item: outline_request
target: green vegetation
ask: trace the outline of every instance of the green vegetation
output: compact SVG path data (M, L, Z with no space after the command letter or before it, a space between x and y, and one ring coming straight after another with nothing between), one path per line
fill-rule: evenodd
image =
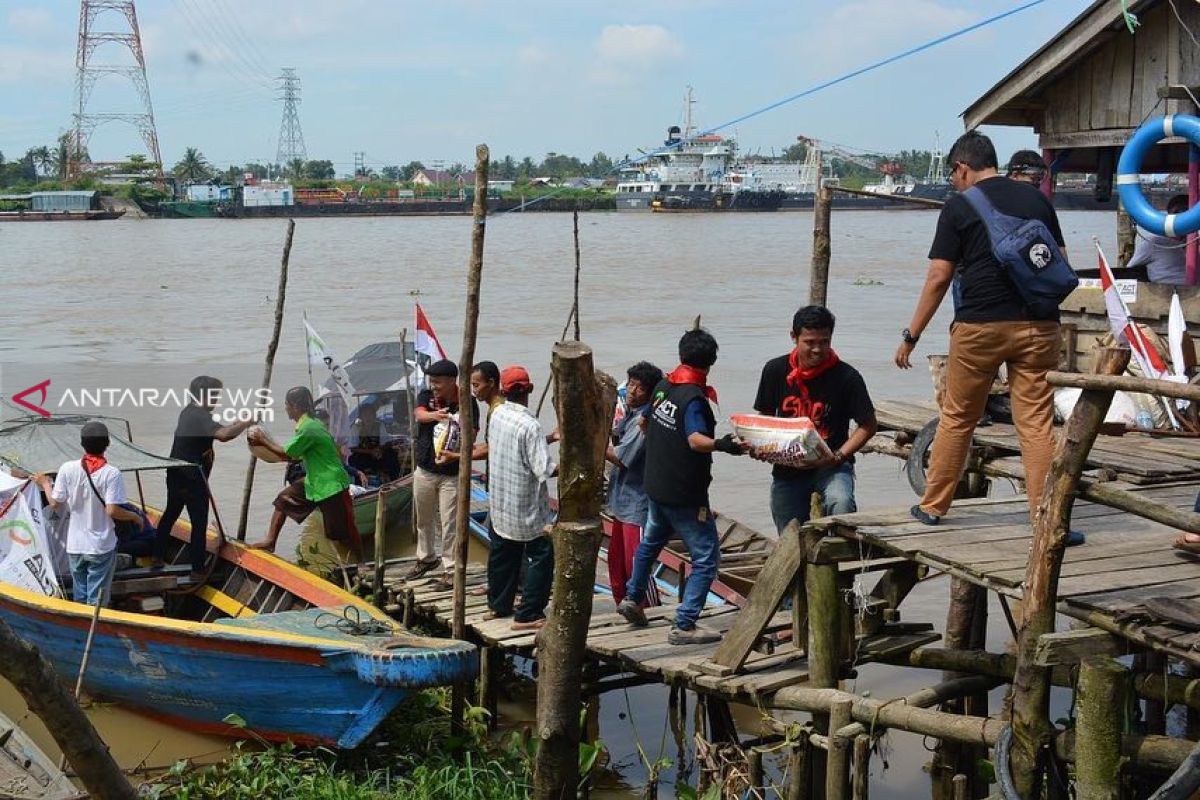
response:
M435 800L452 797L467 800L521 800L529 796L532 763L519 745L493 742L487 735L484 711L470 708L467 735L460 740L450 736L447 688L414 694L361 748L343 754L320 748L306 752L287 745L256 748L240 744L233 756L218 765L196 768L182 761L150 787L148 796L165 800L260 800L277 797L301 800Z

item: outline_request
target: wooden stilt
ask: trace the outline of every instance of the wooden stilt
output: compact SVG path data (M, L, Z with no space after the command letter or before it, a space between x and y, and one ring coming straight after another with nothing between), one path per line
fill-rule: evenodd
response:
M1050 668L1037 665L1034 658L1039 636L1054 632L1058 582L1078 480L1099 428L1111 403L1112 389L1084 388L1068 423L1048 475L1042 500L1033 524L1033 538L1024 585L1024 604L1017 645L1018 660L1013 683L1013 748L1011 754L1011 771L1018 792L1024 797L1033 797L1042 780L1043 754L1053 736L1053 727L1049 719ZM1119 375L1131 357L1128 349L1107 348L1098 353L1096 371L1102 375Z
M852 700L838 700L832 704L829 716L829 743L825 781L825 800L844 800L847 795L849 777L850 755L852 741L844 736L839 736L835 733L851 723Z
M831 258L831 216L832 192L826 187L822 186L818 191L814 208L814 222L813 245L810 278L809 304L827 305L828 278Z
M853 773L852 794L853 800L868 800L869 796L870 763L871 749L871 740L869 736L861 735L854 738L853 749Z
M814 688L837 688L840 664L841 601L838 593L838 570L836 564L814 562L823 535L814 531L806 531L807 561L805 579L808 610L808 647L809 685ZM814 752L812 762L813 786L825 786L827 753ZM830 718L827 712L813 713L814 726L819 734L830 734Z
M483 647L480 651L480 671L478 705L488 712L487 722L489 729L494 729L497 723L498 707L498 682L500 668L503 662L503 652L493 647Z
M757 746L749 748L747 755L748 763L749 797L765 797L764 786L763 753Z
M1075 748L1076 752L1076 800L1117 800L1120 796L1121 736L1124 725L1125 695L1128 671L1124 666L1108 657L1088 657L1081 662L1078 688Z
M1145 701L1145 713L1144 718L1147 734L1162 735L1166 733L1166 706L1161 700L1152 699ZM1165 673L1167 662L1166 657L1158 653L1148 652L1135 657L1133 671L1157 675L1161 675Z
M376 510L374 524L374 571L373 590L374 602L376 606L382 608L386 603L386 594L384 586L385 560L385 532L387 521L387 508L388 492L381 487L376 496Z
M795 744L789 757L788 772L787 800L808 800L812 795L810 781L811 753L810 730L807 726L801 732L800 738Z

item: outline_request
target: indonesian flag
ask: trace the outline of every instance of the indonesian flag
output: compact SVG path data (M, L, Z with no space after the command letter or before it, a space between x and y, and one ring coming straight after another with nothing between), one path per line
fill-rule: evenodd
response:
M415 337L414 346L417 353L426 356L430 362L446 359L446 354L439 342L433 328L419 304L415 304Z
M1114 278L1098 241L1095 241L1099 260L1099 271L1111 330L1118 341L1126 343L1130 346L1132 355L1146 378L1160 379L1169 374L1168 368L1157 351L1150 343L1141 329L1130 317L1129 310L1116 288Z

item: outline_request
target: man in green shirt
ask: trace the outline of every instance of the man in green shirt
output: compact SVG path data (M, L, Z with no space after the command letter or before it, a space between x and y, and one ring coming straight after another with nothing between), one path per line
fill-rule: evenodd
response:
M282 447L255 430L248 435L251 444L264 446L282 459L303 462L305 477L288 485L275 499L273 513L266 539L250 545L255 548L273 551L285 519L290 518L298 523L302 522L316 509L322 512L325 536L348 547L354 554L361 554L361 540L355 524L348 477L335 441L327 430L313 415L313 398L307 387L293 387L285 395L285 408L288 418L296 422L294 436Z

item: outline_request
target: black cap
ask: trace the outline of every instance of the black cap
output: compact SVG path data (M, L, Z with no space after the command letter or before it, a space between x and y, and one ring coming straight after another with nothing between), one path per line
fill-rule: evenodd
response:
M431 364L425 371L426 376L458 378L458 369L455 363L447 359L442 359Z

